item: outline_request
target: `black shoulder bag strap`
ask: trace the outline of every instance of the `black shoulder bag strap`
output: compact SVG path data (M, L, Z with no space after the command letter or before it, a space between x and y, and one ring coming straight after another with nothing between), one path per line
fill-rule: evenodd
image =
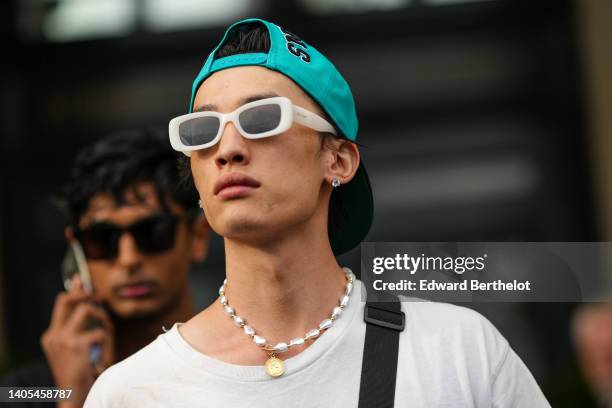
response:
M401 304L396 296L388 292L384 294L385 302L366 302L364 310L364 319L367 324L364 347L358 408L393 408L394 403L400 332L404 330L405 324L405 315L401 310Z

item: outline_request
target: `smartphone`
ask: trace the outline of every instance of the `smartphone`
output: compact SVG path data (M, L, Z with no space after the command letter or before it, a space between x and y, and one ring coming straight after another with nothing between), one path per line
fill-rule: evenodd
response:
M89 294L93 293L93 288L89 271L86 261L83 249L78 241L73 240L69 244L68 249L62 263L62 275L65 289L69 291L73 276L75 275L79 275L85 291Z
M62 277L65 289L69 291L73 276L78 274L83 285L84 290L89 294L93 293L93 288L91 279L84 252L80 244L77 240L72 240L69 244L67 251L62 262ZM98 344L94 344L90 351L89 359L92 364L97 365L101 362L101 346ZM95 320L87 320L86 329L92 329L100 326L99 322Z

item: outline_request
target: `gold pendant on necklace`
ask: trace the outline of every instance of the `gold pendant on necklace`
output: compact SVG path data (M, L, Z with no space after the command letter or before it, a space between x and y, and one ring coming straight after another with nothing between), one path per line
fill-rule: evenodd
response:
M280 359L276 357L274 353L270 354L268 359L265 363L266 371L270 376L274 377L278 377L282 375L285 371L284 362Z

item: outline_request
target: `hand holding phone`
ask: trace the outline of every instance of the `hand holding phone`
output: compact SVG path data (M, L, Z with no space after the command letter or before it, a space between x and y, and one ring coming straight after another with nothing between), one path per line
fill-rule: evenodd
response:
M69 244L69 247L62 263L62 273L65 289L69 292L72 280L74 276L78 276L85 292L89 294L93 294L93 287L84 252L78 241L73 239ZM94 343L91 348L89 356L89 360L95 367L100 367L102 353L100 344ZM85 330L90 330L101 326L99 321L88 319L85 325Z
M71 244L62 266L66 291L57 295L52 314L50 325L41 337L41 344L52 372L57 387L72 388L76 399L68 405L81 406L98 374L114 361L114 340L112 323L106 311L95 302L91 283L83 256L82 263L79 267L78 250Z

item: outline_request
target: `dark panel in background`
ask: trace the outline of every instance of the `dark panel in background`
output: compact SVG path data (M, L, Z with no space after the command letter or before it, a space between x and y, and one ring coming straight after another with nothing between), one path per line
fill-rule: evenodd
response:
M326 53L345 75L354 92L360 117L360 145L375 190L376 214L369 241L595 241L582 112L573 13L570 1L491 1L433 7L417 2L396 11L317 17L307 14L297 1L259 2L263 16L282 24ZM62 219L49 198L59 191L75 152L85 144L115 130L140 126L165 128L169 119L186 111L191 81L221 32L221 27L161 34L139 31L124 38L59 44L41 41L14 43L11 47L20 54L2 67L2 160L0 218L2 243L6 323L11 362L15 364L40 355L39 338L48 323L54 296L61 288L59 263L64 250ZM572 304L498 304L476 306L500 329L540 381L549 380L553 371L571 358L566 324ZM194 292L201 307L212 300L223 276L222 241L215 240L209 260L194 271ZM356 250L340 259L357 270L360 253Z

